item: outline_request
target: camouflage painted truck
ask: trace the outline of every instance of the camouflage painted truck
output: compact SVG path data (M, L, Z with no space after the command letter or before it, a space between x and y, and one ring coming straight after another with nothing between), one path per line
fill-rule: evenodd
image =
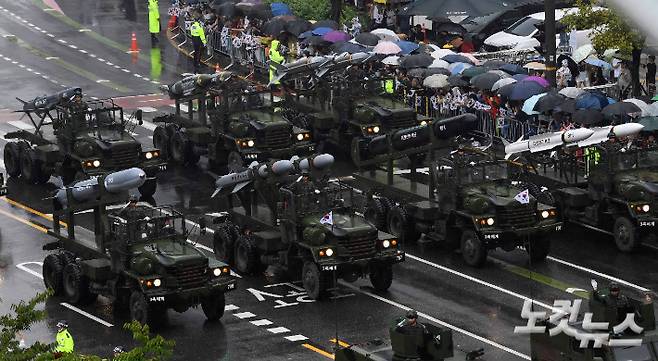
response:
M311 298L319 299L327 295L337 277L349 282L368 276L374 288L379 291L386 291L393 281L393 265L404 260L404 254L395 237L379 231L365 219L357 214L348 202L352 197L351 190L342 185L329 183L327 171L333 162L333 157L329 153L303 159L283 160L272 163L254 163L244 172L226 175L217 179L218 193L227 194L229 201L229 212L207 215L209 224L214 231L214 249L217 256L243 273L253 273L265 269L268 277L297 279L301 276L303 286ZM233 194L237 195L239 205L233 203Z
M122 108L116 105L112 99L94 100L83 100L81 88L71 88L49 96L38 97L29 102L24 102L23 109L16 112L27 114L35 130L23 129L5 134L5 139L12 140L4 146L4 160L8 175L12 177L20 177L28 183L45 184L51 176L61 176L65 185L74 181L134 167L139 167L145 171L149 177L139 190L143 197L150 197L157 191L155 175L161 171L166 170L166 162L160 158L160 149L145 148L131 133L135 126L142 121L142 111L138 110L126 119Z
M166 88L170 97L176 101L176 113L157 116L153 121L159 124L154 131L153 140L154 146L161 147L168 158L180 164L192 165L197 163L203 154L207 157L211 167L227 167L232 170L236 170L254 161L266 161L272 158L280 158L313 153L314 147L310 132L295 126L282 116L271 92L259 90L227 71L212 75L204 74L190 76Z
M629 149L621 149L617 143L605 143L589 149L588 155L580 156L570 153L563 153L556 159L535 160L536 172L527 173L531 182L549 188L564 221L611 235L620 251L629 252L635 250L642 243L655 244L658 239L658 146Z
M377 155L365 161L358 161L358 165L385 164L386 171L378 170L361 171L354 174L356 184L370 190L366 195L364 216L381 230L395 235L401 243L416 242L424 235L424 241L438 241L450 249L460 249L465 262L472 266L480 266L485 263L489 250L500 248L509 252L524 246L532 261L541 261L549 254L551 239L562 227L555 207L538 201L537 197L543 197L541 193L534 196L530 189L540 189L531 183L512 180L521 169L518 165L506 160L498 160L471 146L458 145L456 140L476 128L477 120L471 113L435 121L430 125L405 129L375 139L369 144L370 153ZM431 163L425 174L417 172L413 161L409 174L394 176L394 161L417 153L430 154ZM434 160L436 150L445 154Z
M530 334L531 357L532 361L561 361L565 360L576 361L658 361L658 333L655 322L654 303L651 295L647 294L641 295L634 294L622 295L627 301L624 307L606 301L610 292L608 287L600 290L589 291L589 310L592 314L592 321L599 323L608 323L607 328L592 330L583 327L583 322L569 322L568 326L575 332L590 334L596 332L609 337L608 341L599 347L594 347L594 342L590 340L582 348L580 340L563 332L552 337L549 333L549 329L557 326L548 320L537 322L537 326L546 326L545 332ZM614 326L619 325L629 313L633 315L634 323L641 328L641 332L637 333L629 328L618 333L613 330ZM615 346L612 341L628 341L632 339L641 341L636 345ZM598 297L593 296L598 292Z
M46 287L52 289L55 296L63 296L66 301L72 304L89 304L94 302L99 294L112 300L115 307L129 310L131 318L142 323L156 324L165 319L168 308L183 313L190 308L200 306L208 319L212 321L217 320L223 316L225 305L225 293L236 289L236 279L231 275L228 265L216 259L212 253L206 253L188 242L189 232L185 217L170 207L155 207L145 203L133 201L122 207L115 206L125 203L128 198L128 190L144 182L147 176L141 169L133 168L77 183L71 187L59 190L53 198L53 225L48 234L58 239L44 246L45 250L53 251L43 260L43 277ZM76 224L83 216L75 213L93 209L93 232Z

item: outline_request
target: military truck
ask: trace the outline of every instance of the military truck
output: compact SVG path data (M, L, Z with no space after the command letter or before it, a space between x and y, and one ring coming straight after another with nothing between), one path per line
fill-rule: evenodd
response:
M375 157L366 161L358 161L358 165L385 163L386 170L368 170L354 173L355 183L372 191L367 192L364 210L365 217L380 229L396 236L401 243L415 242L425 235L424 241L438 241L450 249L460 248L465 262L472 266L484 265L489 250L497 248L511 251L520 246L525 247L532 261L541 261L548 255L552 235L562 227L556 207L537 201L536 196L543 196L539 188L527 182L513 181L516 173L520 172L518 165L506 160L499 160L470 145L465 146L456 141L459 134L464 135L476 127L477 121L474 115L466 114L433 122L430 126L414 127L374 139L368 147ZM394 177L394 160L418 153L430 154L431 163L424 173L416 172L416 165L412 162L410 175ZM457 149L434 160L436 149L447 153L445 149Z
M186 78L168 88L170 96L176 103L176 113L157 116L153 121L159 124L155 129L153 138L154 146L163 149L168 158L178 163L189 165L196 164L202 154L207 156L212 167L226 167L235 170L254 161L266 161L271 158L279 158L313 153L314 147L310 132L295 126L281 115L271 92L257 89L227 72L213 75L203 74ZM186 92L181 89L181 82L195 88ZM180 110L186 107L187 115Z
M335 361L445 361L471 361L479 359L484 353L483 349L467 352L459 350L456 354L452 338L452 330L427 323L421 323L422 332L408 333L393 325L389 328L390 341L385 341L378 339L361 344L342 347L336 350Z
M641 243L657 242L658 226L658 147L646 147L635 149L623 149L616 143L605 143L588 149L588 154L580 156L575 153L561 153L557 159L530 159L536 166L536 172L529 172L528 177L534 183L549 188L564 221L583 226L613 236L617 247L620 251L627 252L635 250Z
M66 301L72 304L92 304L99 294L110 298L116 308L128 308L131 318L142 323L157 324L165 318L167 309L171 308L178 312L185 312L188 308L200 305L207 318L214 321L222 317L225 306L225 293L236 288L236 279L231 275L228 265L216 259L212 253L200 250L188 241L190 233L184 216L170 207L164 206L156 207L135 200L122 207L128 198L128 189L145 181L146 175L141 169L134 168L79 183L60 191L53 197L53 225L48 234L56 238L55 242L48 243L43 249L52 251L43 261L43 276L46 287L52 289L55 296L63 296ZM76 222L80 216L75 213L93 209L94 231L79 227Z
M225 194L230 203L228 212L207 215L207 224L213 224L215 254L242 273L253 273L267 266L266 273L268 277L301 277L304 288L312 299L320 299L327 295L337 277L352 283L361 277L368 276L376 291L386 291L393 281L393 264L403 261L405 253L399 248L397 238L379 231L362 217L356 214L349 202L352 197L350 188L328 182L327 170L333 162L333 157L327 153L304 159L283 160L272 163L253 164L242 173L234 173L218 178L218 193ZM237 195L239 204L234 204L233 194ZM226 195L225 189L230 186L234 189Z
M4 146L4 160L8 175L12 177L20 177L27 182L37 184L47 183L51 175L60 176L67 185L74 181L133 167L141 167L150 177L139 189L143 197L150 197L155 193L157 186L155 175L166 168L166 163L160 157L160 150L153 148L145 149L131 133L137 123L142 123L142 112L139 110L126 119L122 108L116 105L112 99L90 100L83 101L81 88L71 88L50 96L38 97L29 102L24 102L23 110L16 111L27 115L35 129L31 130L23 129L5 134L5 139L12 140Z
M348 77L348 80L321 82L315 87L309 90L291 92L286 94L286 113L296 125L306 129L310 129L317 144L330 144L338 149L349 150L354 160L355 151L359 153L362 160L368 157L367 146L370 140L377 136L397 130L430 123L431 119L425 116L417 114L415 110L393 96L384 93L382 85L386 79L381 78L364 80L360 78Z
M547 326L546 331L542 333L531 334L530 340L531 350L531 357L533 361L561 361L565 360L580 361L615 361L640 360L653 361L658 360L658 334L656 330L653 300L650 295L624 295L628 300L628 309L620 308L605 301L610 289L606 289L590 291L589 304L589 310L593 313L592 322L607 322L609 329L597 330L588 330L583 328L583 322L569 322L568 325L575 331L582 333L601 332L605 335L609 333L611 340L618 340L641 339L641 345L625 346L616 346L606 343L599 347L593 347L593 341L588 342L587 347L581 348L579 340L563 332L551 337L548 330L556 325L547 320L537 322L537 326ZM635 323L644 330L638 334L630 330L623 332L615 333L612 328L621 323L627 313L634 314ZM600 293L596 298L595 293Z

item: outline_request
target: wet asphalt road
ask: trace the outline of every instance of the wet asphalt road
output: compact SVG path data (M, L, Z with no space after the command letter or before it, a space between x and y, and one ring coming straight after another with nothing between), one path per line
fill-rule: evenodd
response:
M540 310L557 299L572 299L584 295L576 289L588 290L592 276L605 283L613 277L618 278L627 292L658 288L656 250L648 248L631 255L618 253L610 237L572 227L553 243L552 257L544 263L529 265L524 251L493 252L484 268L474 269L466 266L459 256L432 245L406 245L407 261L395 267L395 279L390 291L380 294L374 293L365 279L352 284L342 283L332 300L324 302L310 302L294 279L288 284L268 285L262 277L248 276L240 278L237 291L227 294L228 311L220 323L208 323L199 308L180 314L170 310L167 325L158 332L177 341L175 360L327 360L332 348L331 339L336 337L349 343L357 343L376 338L387 338L387 326L409 306L430 317L424 320L453 328L455 343L463 350L485 348L487 360L529 359L529 342L527 336L513 334L513 326L525 324L520 312L524 299L532 298ZM169 83L191 69L190 61L169 44L163 33L160 47L151 48L146 28L146 2L110 0L60 0L58 4L66 15L46 10L40 0L0 1L0 77L0 135L18 129L30 129L29 121L10 111L20 106L14 98L30 99L37 95L55 92L69 86L81 86L87 95L98 97L116 96L120 105L131 111L141 108L145 113L145 124L134 130L144 144L151 144L153 127L149 121L154 115L172 110L170 101L157 94L158 85ZM0 313L7 313L9 305L44 289L40 263L46 255L40 246L50 238L44 233L50 208L46 199L56 186L37 187L9 179L9 196L0 201ZM56 320L68 319L78 348L84 352L107 355L116 344L131 346L130 335L121 328L129 315L114 311L106 299L100 298L98 303L73 311L52 298L46 305L48 320L34 327L26 336L28 342L54 340ZM203 159L197 168L172 167L158 176L157 204L171 204L194 220L203 212L220 210L222 205L210 197L214 177ZM127 54L132 31L136 33L140 50L139 55ZM346 161L340 161L336 168L340 175L349 175L352 169ZM162 22L165 27L166 9L162 0ZM0 136L0 146L7 142ZM212 246L201 241L201 247ZM90 226L88 218L82 225Z

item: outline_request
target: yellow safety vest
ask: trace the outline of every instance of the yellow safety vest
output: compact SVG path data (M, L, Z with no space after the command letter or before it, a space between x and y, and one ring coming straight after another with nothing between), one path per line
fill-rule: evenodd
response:
M384 81L384 89L387 94L393 94L394 92L394 80L390 79L388 79Z
M284 60L284 58L279 51L280 41L275 39L271 43L268 56L269 56L271 62L278 64L281 64ZM275 76L276 67L273 64L269 64L269 78L271 83ZM279 84L278 81L273 84Z
M72 353L74 350L74 342L72 336L68 331L69 330L65 329L57 333L56 337L56 341L57 345L55 349L57 352L66 353Z
M203 28L198 21L195 20L190 27L190 32L192 37L199 37L205 47L206 44L206 40L205 33Z
M586 162L585 163L586 170L586 174L589 175L591 170L591 167L599 164L601 158L601 154L599 150L595 147L588 147L587 149L586 147L584 153Z
M150 33L160 33L160 25L159 18L160 20L158 0L148 0L149 22L149 29Z

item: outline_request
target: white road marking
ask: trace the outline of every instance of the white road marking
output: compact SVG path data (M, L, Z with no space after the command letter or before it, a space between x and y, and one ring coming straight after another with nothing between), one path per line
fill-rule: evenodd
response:
M99 60L101 62L106 62L106 60L102 58L98 57L97 60Z
M80 32L90 32L91 30L92 29L83 28L78 30Z
M27 130L34 129L34 127L22 121L16 120L12 120L14 121L8 121L7 123L13 126L22 130Z
M90 53L89 56L93 58L96 58L98 56L92 53Z
M550 256L549 255L546 259L586 272L597 276L602 277L620 284L646 292L651 290L646 288L618 278L604 273L600 272L581 266Z
M307 340L309 339L305 336L301 335L296 335L288 336L284 337L284 338L289 341L294 342Z
M438 324L475 339L501 350L527 360L531 360L530 356L488 339L461 328L435 318L422 312L417 312L419 316ZM402 304L392 301L378 295L359 289L358 287L343 281L338 281L344 286L388 304L406 311L410 310L411 308Z
M487 287L492 288L501 292L520 299L526 301L530 300L534 304L556 312L560 312L559 309L545 303L535 300L512 291L490 283L469 275L460 272L444 266L442 266L432 262L410 254L406 252L406 257L413 260L423 263L427 265L466 279L473 282Z
M85 54L89 53L87 51L83 49L81 49L77 50L81 53Z
M105 79L104 79L100 79L95 82L100 83L106 83L110 81Z
M110 323L99 318L80 309L67 303L64 302L59 304L63 306L88 318L89 318L107 327L113 327L113 324Z
M67 41L63 39L58 39L57 41L64 44L67 44Z
M256 315L250 312L240 312L242 313L238 313L232 314L236 317L240 319L243 319L256 317Z
M284 327L276 327L274 328L270 328L266 330L274 334L286 333L291 331L290 330Z
M24 263L17 264L16 267L21 270L30 274L38 278L43 279L43 278L42 274L27 267L28 264L34 264L40 266L38 267L42 267L42 262L22 262Z
M157 111L157 109L153 107L140 107L137 109L141 109L143 113L152 113Z
M138 78L142 78L142 75L135 73L132 75Z
M265 319L261 319L259 320L251 321L249 322L256 326L267 326L273 324L273 322L269 320Z
M45 58L47 60L57 60L60 58L55 56L54 56L50 56Z
M72 44L69 44L68 46L73 49L78 49L78 47Z
M152 123L147 121L143 121L142 127L151 131L153 131L155 130L157 126L156 125Z
M225 311L233 311L239 309L239 307L238 306L231 304L227 304L229 305L225 305Z
M48 36L52 38L56 38L54 37L56 36L50 33L47 33L47 37Z
M130 70L124 68L121 69L123 72L130 73Z
M565 291L565 292L573 294L573 293L578 292L586 292L588 291L580 288L567 288Z

